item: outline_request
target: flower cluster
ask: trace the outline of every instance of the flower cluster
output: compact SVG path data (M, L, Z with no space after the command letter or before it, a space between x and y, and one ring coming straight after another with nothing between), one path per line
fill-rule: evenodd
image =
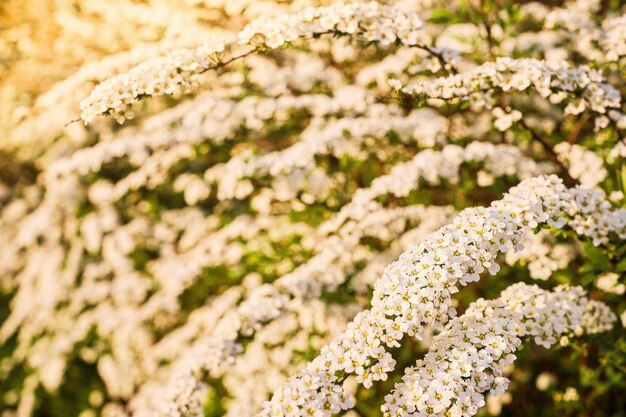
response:
M260 45L269 48L274 49L300 38L309 38L323 34L355 35L364 40L379 42L383 45L391 44L397 41L405 45L412 45L418 43L422 36L422 22L416 15L408 15L398 8L382 5L376 1L365 3L338 3L326 8L308 8L295 14L266 19L260 18L246 26L239 34L240 42L244 44Z
M610 109L619 108L621 104L620 94L615 88L605 82L601 73L585 65L573 68L568 62L539 60L532 58L515 59L504 57L492 62L487 62L469 71L432 80L420 81L404 86L401 91L407 94L433 99L449 100L454 99L467 99L478 105L492 106L492 95L495 91L510 92L534 89L543 97L553 102L560 102L567 98L571 100L564 112L572 114L578 114L587 109L603 115Z
M612 293L620 295L624 294L626 291L626 285L619 282L619 275L615 273L609 272L610 273L605 273L599 276L595 284L597 288L608 293Z
M595 17L602 7L599 1L572 1L566 3L563 8L545 12L545 28L552 31L555 27L564 28L575 42L575 49L584 56L596 62L602 63L619 62L626 54L626 43L623 38L626 31L626 20L623 15L614 15L605 17L599 23Z
M510 251L506 253L506 261L510 266L518 262L527 266L531 278L541 280L548 280L556 270L566 268L575 257L576 253L575 248L568 244L562 243L556 243L554 236L547 231L542 231L536 234L530 233L524 237L524 248L520 251Z
M558 158L568 166L568 170L571 176L579 181L584 186L589 188L594 187L604 181L608 174L604 166L604 161L596 153L576 144L572 145L567 142L562 142L556 145L554 149L558 156Z
M626 55L626 16L621 16L608 19L602 24L603 28L602 38L599 41L603 48L606 54L606 59L609 61L618 61Z
M81 103L81 119L87 124L91 123L98 115L111 114L120 124L126 119L133 118L133 113L129 110L133 103L144 96L159 96L167 94L179 94L188 92L195 88L199 74L219 65L219 54L224 51L224 44L218 43L213 45L207 44L194 49L181 49L162 57L147 61L139 65L128 72L107 80L97 86L86 100Z
M488 301L480 299L473 303L463 315L450 321L446 327L435 339L424 359L419 360L414 367L406 369L402 382L396 384L393 391L385 397L385 404L381 407L385 417L398 417L422 415L437 416L472 416L485 405L484 392L489 391L494 395L499 395L506 391L509 381L503 374L504 369L516 359L514 353L526 337L547 348L556 343L562 336L575 333L580 335L584 329L589 333L597 333L610 330L616 318L607 305L587 299L581 287L558 287L553 291L543 290L536 286L519 283L511 286L502 292L499 298Z
M516 110L507 109L507 111L499 107L495 107L492 111L493 117L494 115L496 119L494 125L497 129L501 131L506 131L516 122L522 119L522 115L520 111Z
M578 235L590 238L594 245L599 245L608 243L610 234L615 232L620 239L626 238L626 234L624 229L626 226L626 213L624 209L614 210L611 204L605 198L603 191L580 188L574 193L572 193L571 200L566 204L567 214L572 217L569 221L570 226Z

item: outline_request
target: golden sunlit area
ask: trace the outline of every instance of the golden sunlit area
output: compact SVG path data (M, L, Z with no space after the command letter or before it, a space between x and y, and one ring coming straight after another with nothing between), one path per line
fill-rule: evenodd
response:
M518 1L506 0L295 0L0 0L0 417L555 417L626 417L626 39L626 2L615 0Z

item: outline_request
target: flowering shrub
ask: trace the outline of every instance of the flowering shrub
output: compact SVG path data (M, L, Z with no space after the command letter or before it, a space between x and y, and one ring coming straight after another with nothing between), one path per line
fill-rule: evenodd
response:
M294 417L517 416L626 416L626 198L626 88L626 8L613 1L517 2L502 0L336 1L112 0L54 0L39 4L9 0L0 9L0 91L2 98L0 156L0 417L58 416L101 417Z

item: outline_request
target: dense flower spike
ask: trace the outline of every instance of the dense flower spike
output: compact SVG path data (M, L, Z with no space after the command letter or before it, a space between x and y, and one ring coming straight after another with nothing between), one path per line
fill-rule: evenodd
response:
M587 109L600 114L606 114L609 109L620 108L621 100L619 92L612 86L606 83L602 74L588 66L572 67L568 62L556 61L543 61L531 58L515 59L504 57L492 62L487 62L472 70L461 74L410 84L402 88L402 92L431 99L439 99L443 100L460 99L471 100L474 104L491 106L493 102L492 93L496 90L507 92L524 91L530 89L536 90L540 96L555 102L559 102L568 99L565 113L577 115ZM519 120L519 114L515 114L515 119Z
M500 395L507 389L509 381L503 374L506 367L513 363L516 351L524 339L529 339L547 348L556 343L563 335L604 332L611 329L616 318L605 303L587 300L581 287L558 287L553 291L543 290L536 286L519 283L506 288L498 299L488 301L481 299L473 303L463 315L450 321L446 327L435 339L424 359L418 361L415 367L407 369L401 383L396 384L392 393L385 397L385 403L382 407L383 415L397 417L425 415L432 416L473 416L485 403L483 393L488 391L493 395Z
M99 84L87 99L81 103L81 118L87 124L92 122L98 115L109 114L113 115L120 123L133 117L130 107L137 100L144 96L159 96L167 94L179 94L189 92L195 88L199 74L209 69L220 66L220 53L224 51L224 44L210 45L208 44L194 49L184 49L176 51L164 57L155 59L141 64L127 73L123 74Z

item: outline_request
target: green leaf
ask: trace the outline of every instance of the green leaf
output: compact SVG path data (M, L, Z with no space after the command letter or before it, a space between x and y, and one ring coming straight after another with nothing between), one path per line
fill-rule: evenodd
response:
M437 24L447 24L454 23L458 21L457 16L448 9L437 9L432 12L430 17L429 22Z
M623 258L616 266L616 271L618 272L622 272L626 271L626 258Z
M586 263L580 267L578 271L581 274L589 274L594 272L595 271L595 267L590 263Z
M603 250L595 246L590 242L586 242L582 245L586 255L597 270L604 271L611 269L611 263L608 257Z
M596 274L584 274L581 279L580 282L580 283L584 285L588 285L592 284L595 280L597 276Z

